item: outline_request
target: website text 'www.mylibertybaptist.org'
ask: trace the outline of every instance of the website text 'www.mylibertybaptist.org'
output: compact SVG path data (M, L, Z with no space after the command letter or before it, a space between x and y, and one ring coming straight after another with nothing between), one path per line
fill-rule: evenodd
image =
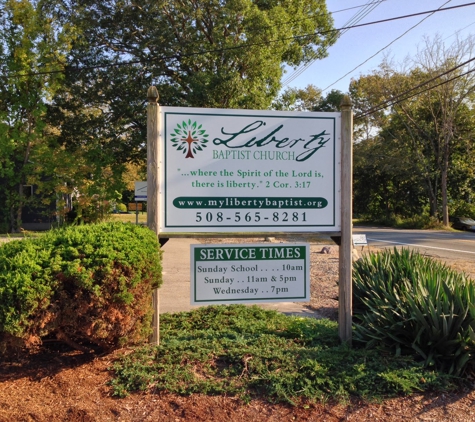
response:
M324 198L318 197L178 197L173 200L173 204L176 208L185 209L320 209L324 208L328 205L328 201Z

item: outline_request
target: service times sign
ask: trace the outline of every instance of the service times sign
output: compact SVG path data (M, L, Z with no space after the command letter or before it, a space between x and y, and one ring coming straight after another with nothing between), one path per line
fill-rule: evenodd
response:
M161 232L283 232L340 231L340 113L282 112L160 107L162 164L161 169Z
M294 302L305 301L310 301L309 254L309 244L270 244L241 244L191 245L191 305L216 304L282 302L290 301Z

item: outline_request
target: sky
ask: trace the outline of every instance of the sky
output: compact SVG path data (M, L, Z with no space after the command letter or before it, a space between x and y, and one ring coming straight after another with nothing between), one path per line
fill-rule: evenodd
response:
M333 89L347 92L351 80L370 73L377 68L385 56L389 56L395 64L402 63L407 56L415 56L418 48L423 49L424 36L432 38L438 33L448 46L455 40L455 34L462 38L475 33L475 0L327 0L327 8L333 15L335 28L347 27L349 22L360 24L442 8L474 3L469 6L428 14L382 23L347 30L328 51L328 57L314 62L305 69L300 68L296 71L289 67L283 78L284 88L304 88L311 83L326 93ZM356 23L365 10L370 12ZM379 50L383 51L375 55Z

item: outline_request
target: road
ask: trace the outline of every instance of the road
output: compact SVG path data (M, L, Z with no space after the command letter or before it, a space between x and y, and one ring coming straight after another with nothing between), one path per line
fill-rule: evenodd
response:
M353 227L353 234L365 234L368 242L368 247L387 248L405 246L411 248L416 248L420 252L428 255L456 259L475 260L475 233L465 232L450 232L434 230L414 230L392 229L369 227Z

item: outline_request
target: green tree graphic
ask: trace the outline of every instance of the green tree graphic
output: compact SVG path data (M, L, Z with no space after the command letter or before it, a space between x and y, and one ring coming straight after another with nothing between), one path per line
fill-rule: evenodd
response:
M203 128L202 130L202 125L197 126L197 122L192 122L190 118L187 122L183 121L181 125L179 123L173 132L171 141L174 147L186 154L185 158L193 158L197 151L202 151L207 145L208 139L205 139L209 136Z

